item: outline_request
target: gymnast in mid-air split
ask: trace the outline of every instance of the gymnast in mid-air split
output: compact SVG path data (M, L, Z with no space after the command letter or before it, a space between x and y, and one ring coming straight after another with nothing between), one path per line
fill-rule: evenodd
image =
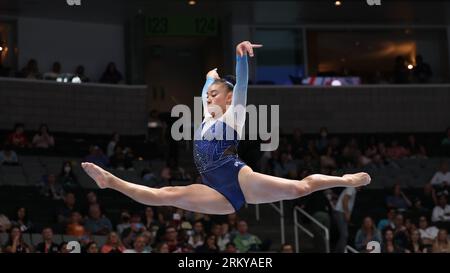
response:
M159 188L153 188L124 181L92 163L81 163L82 167L101 189L108 188L116 190L143 204L153 206L172 206L190 211L208 214L230 214L239 210L245 203L252 204L270 203L278 201L295 199L312 193L316 191L336 187L359 187L369 184L371 179L369 175L363 172L338 176L332 176L317 174L310 175L301 180L293 180L277 177L255 172L238 157L237 148L245 122L248 78L248 57L254 57L254 49L263 46L245 41L238 44L236 48L236 81L234 85L231 80L219 77L216 69L209 71L206 76L206 82L203 88L202 97L204 112L204 119L194 136L194 160L201 177L201 184L193 184L186 186L171 186Z

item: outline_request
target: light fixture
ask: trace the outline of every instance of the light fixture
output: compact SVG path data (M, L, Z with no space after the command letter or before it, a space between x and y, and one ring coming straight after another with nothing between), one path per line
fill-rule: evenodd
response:
M335 6L341 6L342 4L342 2L340 1L335 1Z
M189 0L188 2L189 6L190 4L191 6L196 4L196 1L194 0Z
M410 70L413 69L413 65L411 64L410 64L406 67Z
M0 52L3 51L3 47L1 45L0 48Z

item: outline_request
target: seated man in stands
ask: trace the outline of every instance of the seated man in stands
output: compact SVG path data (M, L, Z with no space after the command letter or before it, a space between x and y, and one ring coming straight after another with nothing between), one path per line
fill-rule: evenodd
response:
M108 165L108 160L107 156L103 153L102 149L98 146L91 145L89 148L89 155L87 155L84 161L93 163L103 168L106 168Z
M439 169L433 176L431 180L431 184L438 190L436 191L443 191L447 190L450 185L450 172L448 162L445 160L443 160L440 165Z
M14 131L8 135L7 140L7 144L10 144L12 147L17 148L28 148L30 145L27 137L24 131L24 124L20 123L17 123L14 128Z
M255 235L248 233L248 226L246 221L242 220L241 219L238 223L238 232L235 237L233 241L240 253L244 253L250 251L255 251L259 250L260 246L262 243L260 239Z
M438 194L438 205L433 209L432 216L432 222L435 223L437 227L442 228L449 230L450 230L450 205L448 204L447 195L442 192Z
M5 145L5 147L1 150L0 151L0 165L7 165L14 166L19 164L18 157L15 151L12 150L10 145Z
M393 194L386 197L386 204L388 208L394 208L398 210L399 211L404 211L410 208L412 205L411 201L408 198L403 192L399 184L394 184Z
M112 226L111 222L106 216L102 215L102 213L98 204L92 204L89 208L89 214L85 221L85 227L87 231L94 235L106 235L112 230Z
M59 249L59 246L55 243L53 241L53 232L51 228L47 227L42 230L42 234L43 242L39 243L35 248L36 252L41 253L58 253Z

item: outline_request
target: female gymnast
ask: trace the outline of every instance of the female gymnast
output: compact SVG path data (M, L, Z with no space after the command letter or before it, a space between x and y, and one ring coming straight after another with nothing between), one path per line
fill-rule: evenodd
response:
M194 143L194 159L203 183L184 186L174 186L159 188L154 188L127 182L115 176L92 163L82 163L82 167L101 189L110 188L118 191L143 204L153 206L172 206L195 212L210 214L230 214L236 212L246 203L252 204L269 203L278 201L295 199L309 194L316 191L334 187L357 187L369 184L371 177L366 173L347 174L341 177L316 174L308 176L301 180L293 180L262 174L254 171L237 156L237 147L245 121L245 110L248 79L248 69L247 56L254 57L253 49L263 46L245 41L236 46L236 82L234 86L229 80L221 79L215 69L208 72L206 82L203 88L202 97L205 116L201 126L196 132Z

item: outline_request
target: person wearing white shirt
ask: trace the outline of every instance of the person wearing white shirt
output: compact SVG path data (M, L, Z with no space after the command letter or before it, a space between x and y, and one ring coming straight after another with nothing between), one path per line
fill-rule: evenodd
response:
M438 205L433 209L432 216L432 222L450 222L450 205L447 204L447 199L446 195L442 194L439 197L438 201Z
M424 245L432 245L434 241L438 234L439 229L434 226L430 226L428 225L428 221L426 216L420 216L419 221L419 228L420 236Z
M340 253L344 253L345 251L348 239L348 224L350 221L351 215L356 197L356 194L360 187L356 188L350 187L346 187L342 192L339 197L335 207L334 215L337 226L339 233L339 238L335 248L335 252Z
M434 175L431 180L431 184L434 186L449 186L450 184L450 173L449 166L447 161L443 161L440 166L439 171L437 171Z

